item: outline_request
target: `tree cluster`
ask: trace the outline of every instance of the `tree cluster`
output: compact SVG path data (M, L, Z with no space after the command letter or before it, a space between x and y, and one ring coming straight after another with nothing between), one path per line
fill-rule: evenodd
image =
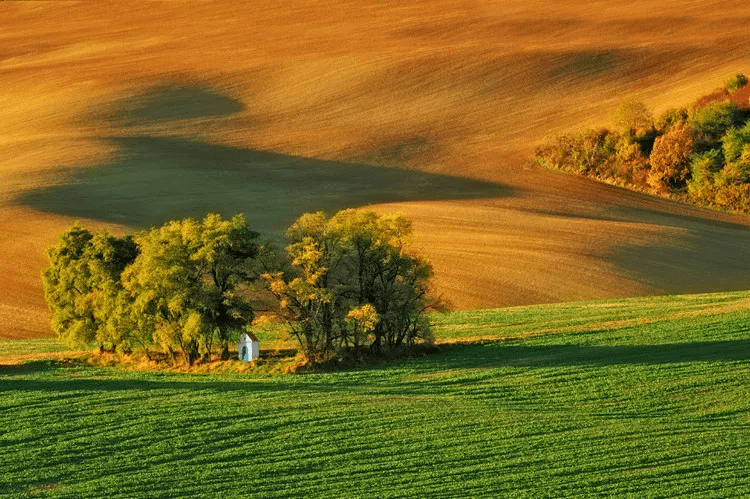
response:
M656 121L642 103L630 99L619 107L614 118L621 130L605 129L558 137L554 142L538 148L535 155L537 162L545 166L640 190L682 198L698 204L742 212L750 212L750 110L729 100L697 105L692 108L675 108L667 110ZM748 82L744 75L736 75L727 86L735 90Z
M289 229L287 234L292 243L287 248L290 265L287 269L263 274L270 289L279 299L281 312L308 358L321 361L349 350L356 354L365 348L380 352L430 338L429 326L425 318L427 286L432 270L428 262L407 252L411 226L408 220L401 214L379 216L372 212L345 209L329 219L323 212L303 215Z
M157 349L175 361L180 354L189 365L217 350L223 360L229 358L229 344L253 321L254 313L248 290L258 277L279 300L279 312L298 342L301 350L310 361L324 360L366 348L378 353L429 338L429 326L425 318L427 283L432 273L428 261L409 254L407 248L412 226L402 215L379 216L372 212L345 209L329 219L322 212L302 215L288 230L289 243L285 254L258 245L259 234L251 230L241 214L227 221L215 214L198 221L189 218L120 238L103 231L95 234L75 224L48 251L50 266L42 273L45 295L53 314L52 327L62 340L72 346L98 345L100 349L127 351L138 349L147 354Z
M161 227L119 238L103 231L95 235L77 225L65 232L56 245L48 250L50 265L43 273L45 294L53 314L52 326L62 340L73 347L97 343L101 349L131 350L138 347L148 354L150 347L158 347L174 359L180 352L188 364L208 355L216 344L224 359L228 358L231 332L253 320L253 311L246 296L238 291L257 276L254 264L258 252L257 233L250 230L242 215L223 221L219 215L209 215L201 221L190 219L170 222Z

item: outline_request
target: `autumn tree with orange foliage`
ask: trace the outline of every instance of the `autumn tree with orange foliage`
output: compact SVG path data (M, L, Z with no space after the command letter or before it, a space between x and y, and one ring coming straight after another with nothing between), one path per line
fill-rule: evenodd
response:
M693 130L688 126L678 124L665 134L656 138L650 157L651 168L648 177L648 182L651 187L660 192L664 193L674 189L684 187L690 174L690 158L694 148Z
M634 99L623 102L614 115L615 121L621 132L605 129L557 137L555 141L537 148L534 158L540 165L581 175L636 190L670 197L703 206L750 214L750 104L741 104L725 98L727 90L723 90L719 100L712 94L690 108L671 108L665 111L655 123L644 104ZM747 84L747 79L739 73L728 83L728 90L734 91Z

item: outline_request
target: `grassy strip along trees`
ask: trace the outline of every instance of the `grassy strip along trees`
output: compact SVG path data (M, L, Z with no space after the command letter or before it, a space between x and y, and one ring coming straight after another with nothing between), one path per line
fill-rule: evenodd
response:
M189 365L218 349L221 359L229 359L229 344L253 321L254 313L248 291L251 284L260 279L279 300L279 311L308 361L317 362L365 349L379 353L430 338L424 314L427 306L426 292L431 269L427 261L407 253L411 224L401 215L379 216L372 212L345 210L328 219L323 213L305 214L287 231L291 242L285 255L258 244L259 233L252 231L241 214L225 221L218 215L209 215L201 221L186 218L130 236L116 237L104 231L95 234L75 224L48 251L50 266L42 273L45 295L53 313L52 328L65 343L76 348L97 344L101 350L142 351L148 356L157 349L175 361L180 354Z

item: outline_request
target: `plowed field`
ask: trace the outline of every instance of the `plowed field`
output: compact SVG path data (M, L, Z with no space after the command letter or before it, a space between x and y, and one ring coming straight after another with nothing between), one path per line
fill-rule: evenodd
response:
M702 210L529 166L527 159L536 145L551 135L584 127L610 124L612 111L625 97L638 96L657 113L670 106L688 104L721 86L731 74L750 71L748 44L750 5L746 2L648 0L642 2L442 1L397 3L358 0L302 2L21 2L0 5L0 339L51 335L39 275L46 262L44 251L75 219L88 225L133 230L179 217L242 211L258 230L278 238L300 212L358 205L405 212L414 220L416 247L434 261L437 291L458 309L680 292L750 289L749 219Z

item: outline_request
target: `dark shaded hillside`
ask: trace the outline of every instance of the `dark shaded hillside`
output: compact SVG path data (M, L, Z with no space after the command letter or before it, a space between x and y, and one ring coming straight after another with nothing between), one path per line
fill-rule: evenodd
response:
M245 213L255 229L282 241L285 230L301 213L322 210L333 212L340 209L378 203L483 198L501 198L510 194L510 189L488 182L410 170L319 160L216 145L181 139L142 136L110 138L117 151L113 162L94 168L73 170L62 184L29 191L17 199L20 203L44 212L139 227L159 225L166 221L187 216L199 218L212 211L226 215Z

